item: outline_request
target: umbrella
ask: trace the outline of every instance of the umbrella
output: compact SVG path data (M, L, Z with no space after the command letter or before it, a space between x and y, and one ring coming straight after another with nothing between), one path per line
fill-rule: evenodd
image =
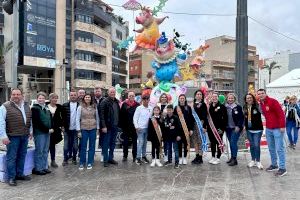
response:
M142 5L138 2L135 0L130 0L123 5L121 6L125 9L128 10L137 11L135 10L140 10L142 7Z

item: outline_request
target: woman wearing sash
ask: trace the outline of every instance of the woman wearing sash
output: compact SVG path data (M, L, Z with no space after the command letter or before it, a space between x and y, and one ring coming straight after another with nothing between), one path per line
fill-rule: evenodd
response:
M207 123L208 125L207 118L207 106L204 101L204 95L202 91L201 90L197 90L194 94L194 99L193 108L201 121L204 132L206 132L207 128ZM195 122L194 128L194 132L191 137L192 140L194 145L196 156L196 157L192 162L192 164L201 164L203 163L203 159L202 158L203 152L201 148L202 142L200 137L199 136L199 130L196 123Z
M152 145L152 162L150 166L154 168L156 164L158 167L162 167L162 165L160 161L160 156L162 137L161 126L162 128L162 120L160 114L161 111L159 107L157 106L156 105L153 109L153 114L149 121L148 128L148 140L151 141Z
M182 138L178 144L179 154L179 164L183 164L186 165L187 163L187 155L190 145L190 138L189 138L193 133L194 123L194 119L192 115L192 110L190 106L188 105L187 104L186 96L183 94L182 93L179 97L178 106L175 107L174 111L174 115L178 116L179 120L180 118L181 125L183 129L184 133L182 133L183 137ZM184 148L184 156L182 159L182 148Z
M159 103L158 101L157 105L160 109L160 111L164 120L165 116L166 118L167 112L167 108L166 110L168 103L168 97L166 93L162 93L159 99ZM168 160L168 148L167 143L164 142L163 146L164 150L164 162L167 162ZM164 132L165 132L165 128L163 125L161 131Z
M227 111L225 106L221 104L218 100L218 93L214 92L212 95L212 101L210 104L209 109L209 113L211 117L212 121L212 122L218 133L217 133L220 137L222 139L224 132L226 128L228 119L227 118ZM214 164L215 165L220 164L221 151L221 147L222 148L218 142L218 140L214 134L211 126L208 126L208 134L211 146L212 158L209 162L210 164ZM216 155L216 150L217 152L217 157L215 157Z

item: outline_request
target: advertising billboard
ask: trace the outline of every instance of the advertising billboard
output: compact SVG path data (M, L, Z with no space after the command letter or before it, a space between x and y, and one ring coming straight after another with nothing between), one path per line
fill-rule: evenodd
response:
M23 29L25 30L21 34L22 39L19 41L22 41L22 51L21 55L23 55L23 65L35 66L46 67L55 67L48 63L55 63L56 32L56 0L27 0L23 5L23 14L20 20L23 24Z

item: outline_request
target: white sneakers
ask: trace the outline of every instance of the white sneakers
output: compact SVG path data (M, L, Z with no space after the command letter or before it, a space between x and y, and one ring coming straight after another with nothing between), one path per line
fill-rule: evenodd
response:
M150 163L150 167L155 167L156 161L156 159L153 159L151 165Z
M182 160L182 164L185 165L187 165L187 160L185 156Z
M221 163L220 160L220 159L214 157L208 162L211 164L216 165Z
M155 164L159 167L162 167L163 166L160 161L161 160L157 159L156 160Z
M183 163L183 159L181 158L179 158L179 165L182 165Z
M256 162L256 165L258 169L263 170L264 168L262 164L260 163L262 162Z
M150 165L150 167L155 167L155 165L159 167L162 167L163 166L160 161L159 159L152 159L152 161Z
M250 168L254 167L255 165L256 167L256 162L252 160L248 163L247 167L248 166Z
M247 166L250 168L254 167L255 165L258 169L263 170L264 169L263 164L262 166L261 162L257 162L252 160L252 161L249 162Z

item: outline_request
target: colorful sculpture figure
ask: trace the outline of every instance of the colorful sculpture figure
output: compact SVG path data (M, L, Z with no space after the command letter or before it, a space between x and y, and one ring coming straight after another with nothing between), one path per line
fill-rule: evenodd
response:
M140 24L144 27L138 30L134 30L135 32L140 33L135 39L136 45L135 50L133 51L140 49L149 49L154 50L157 39L160 37L159 29L159 25L168 17L158 18L153 17L152 13L150 9L145 7L141 9L143 10L142 11L139 16L136 17L136 24Z
M179 76L178 68L174 43L172 40L168 40L166 37L164 31L161 36L157 41L155 51L155 58L154 56L155 61L152 62L152 66L156 71L155 78L159 81L161 86L162 86L169 82L172 82L174 76Z

